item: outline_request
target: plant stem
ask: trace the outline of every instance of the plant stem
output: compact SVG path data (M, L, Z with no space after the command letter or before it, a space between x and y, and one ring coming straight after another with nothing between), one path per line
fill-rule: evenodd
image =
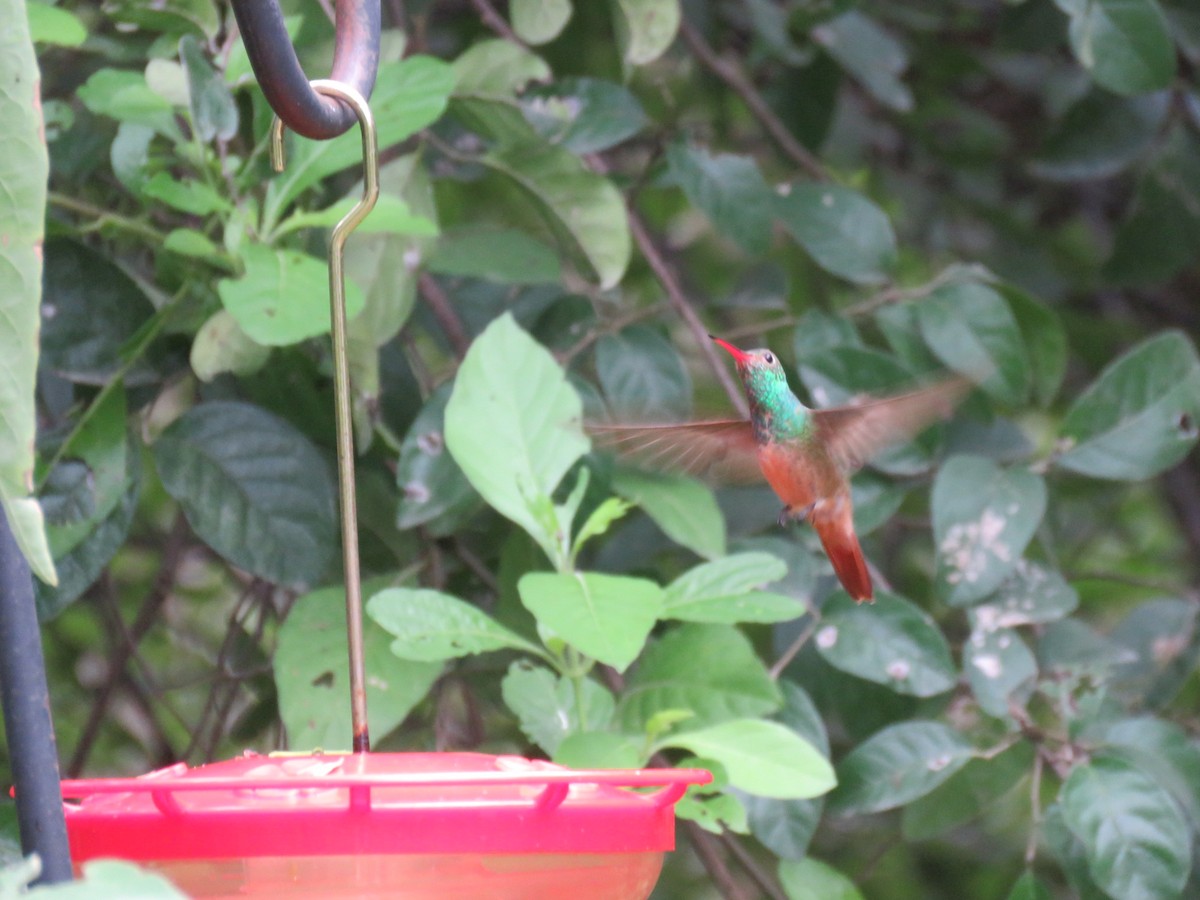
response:
M165 236L155 229L141 222L120 215L66 195L51 191L47 194L48 203L82 215L93 217L95 221L86 227L91 231L109 224L113 225L159 244L165 240Z

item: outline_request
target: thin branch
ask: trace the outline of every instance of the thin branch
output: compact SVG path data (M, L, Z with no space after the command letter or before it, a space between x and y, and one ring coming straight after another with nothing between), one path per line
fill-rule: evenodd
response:
M87 225L79 227L83 230L96 230L110 224L158 244L165 240L165 236L157 230L145 224L91 204L57 192L49 192L47 198L50 204L78 214L91 217L96 220Z
M563 365L567 364L603 336L614 334L639 321L662 314L667 307L664 303L655 303L648 306L636 308L601 324L590 330L576 343L559 354L559 360Z
M717 838L692 821L685 821L683 825L690 843L725 900L752 900L735 879L720 851Z
M772 680L778 680L788 665L813 635L820 621L820 614L815 609L810 611L811 620L792 643L776 661L769 671L769 675Z
M736 62L722 57L706 42L698 30L685 20L681 24L680 31L686 43L702 64L728 85L742 100L751 112L788 158L812 177L819 180L829 180L829 176L818 158L794 137Z
M421 296L442 329L459 359L465 356L470 344L470 339L449 297L433 277L427 274L422 274L418 282Z
M1037 753L1034 758L1034 765L1031 780L1030 792L1031 814L1030 831L1028 836L1025 851L1025 864L1030 867L1036 860L1038 839L1041 825L1041 783L1043 771L1043 762L1041 753Z
M126 664L137 645L157 620L162 607L174 588L178 568L187 547L190 530L183 515L180 511L176 516L164 545L162 561L159 571L128 632L125 640L115 644L110 654L106 680L94 700L80 738L66 770L70 777L78 777L82 771L108 714L113 695L124 674Z
M740 865L758 885L764 895L774 900L788 900L787 895L781 887L746 849L737 835L726 831L721 837L723 841L737 859Z
M484 24L502 37L521 46L526 46L525 42L515 33L509 24L495 9L487 0L471 0L471 4L475 8Z
M717 348L708 336L708 332L684 295L678 280L655 245L639 215L631 207L628 211L629 227L634 240L666 294L671 305L690 330L710 366L735 407L744 418L749 415L748 405L743 393L729 373L729 368L717 353Z

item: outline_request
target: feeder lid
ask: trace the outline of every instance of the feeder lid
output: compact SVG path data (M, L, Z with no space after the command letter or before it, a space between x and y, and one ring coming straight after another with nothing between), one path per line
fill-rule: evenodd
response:
M689 785L710 782L710 772L695 769L573 770L542 761L471 753L386 753L247 756L191 769L182 763L135 778L63 781L63 797L82 800L64 805L73 858L78 862L105 855L140 860L367 854L472 853L624 853L674 849L674 805ZM659 788L643 793L624 788Z

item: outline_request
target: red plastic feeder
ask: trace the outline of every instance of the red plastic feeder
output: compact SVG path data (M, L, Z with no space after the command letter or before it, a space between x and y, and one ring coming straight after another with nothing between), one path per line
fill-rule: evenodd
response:
M712 775L703 769L571 770L543 761L468 753L375 753L246 757L190 769L183 763L137 778L64 781L63 797L82 801L66 804L66 819L74 864L105 856L133 860L157 870L193 897L273 896L347 898L487 898L628 900L648 897L659 875L664 852L674 848L674 808L688 785L708 783ZM658 788L643 793L625 788Z

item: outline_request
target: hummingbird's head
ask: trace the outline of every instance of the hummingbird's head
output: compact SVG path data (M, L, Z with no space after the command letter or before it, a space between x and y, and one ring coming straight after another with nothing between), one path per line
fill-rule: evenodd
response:
M761 348L744 351L722 339L709 335L711 339L733 356L737 371L751 399L771 397L782 391L788 391L787 379L781 363L776 355L768 349Z

